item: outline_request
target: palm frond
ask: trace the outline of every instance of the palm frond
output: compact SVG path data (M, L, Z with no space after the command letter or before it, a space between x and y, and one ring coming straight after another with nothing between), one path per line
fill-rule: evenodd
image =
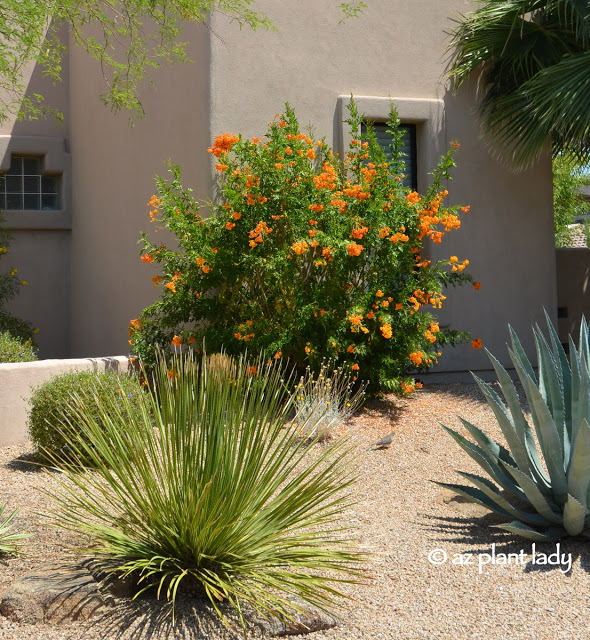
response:
M551 138L554 154L565 152L574 154L579 161L590 160L590 110L587 105L590 94L590 52L564 58L558 63L542 70L513 93L497 100L495 110L485 116L484 129L492 134L508 149L516 164L523 165L531 163L539 154Z
M590 46L590 4L585 0L491 0L470 14L461 17L453 33L450 48L452 52L449 74L455 83L455 91L470 77L476 74L481 98L479 108L484 130L502 155L518 166L525 166L535 161L550 140L554 156L567 150L583 162L590 159L588 138L588 50Z

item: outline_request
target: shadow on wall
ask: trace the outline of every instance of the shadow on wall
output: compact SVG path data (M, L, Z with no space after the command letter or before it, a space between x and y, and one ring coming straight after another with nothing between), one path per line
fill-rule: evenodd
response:
M61 358L69 356L70 264L71 238L70 172L70 156L68 150L69 131L68 60L64 57L62 67L62 82L54 84L50 78L44 77L42 66L32 63L23 70L23 83L26 97L32 98L37 94L43 95L45 104L63 113L63 122L50 115L46 118L16 121L13 116L0 126L0 162L3 171L10 167L12 157L35 157L40 159L41 175L57 179L57 208L40 208L42 201L37 200L37 209L8 208L5 212L6 224L13 236L6 263L14 267L30 285L22 289L17 297L7 305L8 311L31 322L40 332L38 336L40 356L44 358ZM34 206L30 198L28 204L21 200L21 206ZM28 191L34 190L30 178ZM18 189L17 182L13 181L12 189ZM67 30L62 34L67 39Z
M32 63L23 70L23 84L26 89L26 96L33 100L37 94L43 96L42 104L63 114L63 122L50 115L45 118L41 117L34 120L16 120L12 117L2 128L2 133L7 133L16 136L67 136L69 116L69 96L68 92L69 78L68 73L69 65L67 48L63 53L61 64L61 82L57 82L45 75L42 65ZM68 32L65 26L59 30L61 41L67 44L68 38Z

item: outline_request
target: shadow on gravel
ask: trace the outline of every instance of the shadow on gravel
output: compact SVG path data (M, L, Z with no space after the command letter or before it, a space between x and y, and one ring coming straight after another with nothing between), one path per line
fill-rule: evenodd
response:
M473 564L479 569L480 559L483 568L487 564L521 564L525 573L559 571L567 576L571 575L572 565L579 561L579 565L585 572L590 573L590 550L587 539L567 538L550 542L535 542L514 536L493 526L506 521L495 514L491 513L477 518L431 516L427 514L421 514L428 522L418 522L419 525L437 534L431 538L434 548L438 546L446 551L450 562L455 558L455 564L461 564L461 558L465 561L467 554L471 555L470 561L464 564Z
M11 460L4 465L9 470L21 472L29 472L38 473L46 470L50 472L55 472L55 470L47 465L48 464L42 462L38 455L34 453L25 453L18 457Z
M454 383L456 384L426 384L423 389L419 392L422 395L446 396L447 400L470 404L477 404L486 405L486 400L476 384Z
M490 513L483 516L476 517L454 516L433 516L426 514L420 514L428 521L417 523L422 527L438 535L432 538L433 541L465 545L465 544L482 545L501 542L505 544L508 539L507 533L498 529L494 529L493 526L502 523L504 520L495 514Z
M407 407L408 403L404 399L396 398L394 395L390 394L382 398L372 398L366 401L362 409L356 413L354 417L362 417L369 413L372 417L394 419L400 416Z
M150 597L141 597L135 600L117 599L115 606L94 618L89 622L81 638L94 638L95 626L99 629L102 638L117 640L123 637L128 640L199 640L243 638L236 616L226 607L220 607L232 626L231 629L220 620L210 603L204 599L186 598L178 597L174 611L170 603ZM255 624L248 637L257 637Z
M426 384L421 394L427 393L443 395L450 399L469 404L478 404L484 406L488 405L484 396L477 384L455 383L450 384ZM520 401L520 405L526 414L530 411L524 390L521 384L517 381L515 388ZM493 381L489 384L498 394L502 400L504 400L501 388L497 381Z

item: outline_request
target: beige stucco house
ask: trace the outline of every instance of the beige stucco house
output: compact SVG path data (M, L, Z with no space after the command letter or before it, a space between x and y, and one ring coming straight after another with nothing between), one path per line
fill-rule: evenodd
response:
M6 122L0 130L0 170L17 173L19 158L40 157L40 174L58 177L58 201L42 190L41 197L58 208L8 210L8 224L15 232L9 260L29 283L11 309L39 326L41 357L78 357L123 354L128 352L127 325L160 291L152 287L153 266L140 262L137 242L140 230L149 230L148 201L153 192L153 175L166 172L164 161L170 158L183 166L184 182L205 199L211 195L211 156L205 152L214 135L227 131L251 136L264 134L269 120L289 101L303 124L312 123L317 136L325 135L337 151L345 144L345 103L352 93L369 119L385 119L392 98L404 123L415 124L417 189L424 189L438 157L453 139L461 143L450 199L472 207L460 230L447 236L435 254L469 259L474 277L483 284L479 292L467 287L451 292L441 314L442 323L470 331L495 353L504 356L508 322L528 341L531 323L543 320L543 306L554 316L557 305L551 193L551 169L548 157L527 172L513 173L497 160L481 138L475 114L475 87L466 87L454 97L444 77L451 17L473 6L462 0L367 0L368 7L360 18L339 25L341 17L331 0L260 0L257 5L274 20L277 32L242 30L223 15L213 15L208 25L187 30L193 64L159 69L141 95L148 116L131 128L125 114L113 115L99 100L105 84L98 65L77 48L70 48L62 85L51 87L31 68L29 91L41 91L66 115L63 124L50 120L24 123ZM486 355L466 345L447 351L439 366L443 370L487 369Z

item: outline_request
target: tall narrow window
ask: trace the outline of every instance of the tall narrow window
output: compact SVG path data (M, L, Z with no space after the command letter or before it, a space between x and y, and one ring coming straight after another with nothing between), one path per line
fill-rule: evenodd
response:
M402 132L401 148L405 163L405 170L403 184L409 188L417 190L417 158L416 135L416 124L400 124L399 128ZM391 152L389 146L391 143L391 135L387 130L388 126L386 122L372 122L373 128L379 145L388 159L391 159ZM363 124L361 128L362 133L366 133L366 126Z
M9 210L59 210L59 177L54 175L43 175L42 170L42 159L37 157L16 156L12 155L10 169L0 177L0 209Z

